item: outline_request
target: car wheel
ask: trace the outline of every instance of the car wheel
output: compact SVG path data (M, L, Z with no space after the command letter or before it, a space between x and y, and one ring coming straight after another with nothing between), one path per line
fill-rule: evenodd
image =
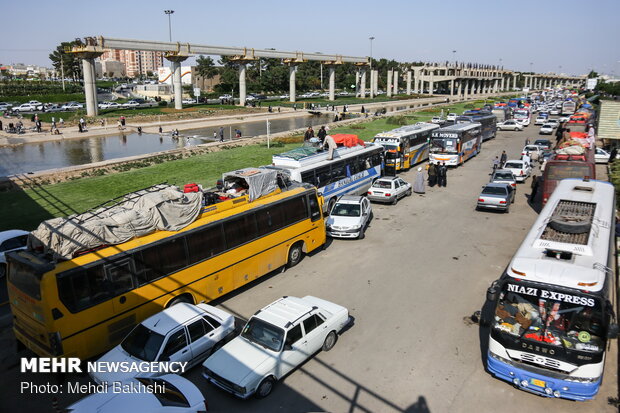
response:
M506 210L505 208L505 213L509 213L510 207L511 206L507 206Z
M335 331L331 331L326 337L322 347L322 350L326 352L332 349L336 343L337 341L337 335Z
M303 256L303 252L302 245L304 245L300 242L298 242L291 247L288 254L287 268L291 268L298 264L301 260Z
M393 200L391 202L392 205L396 205L398 201L398 197L399 196L395 195Z
M409 188L406 193L406 196L411 196L412 194L412 190L413 189Z
M358 236L358 240L359 238L360 240L365 238L365 226L361 226L363 227L361 228Z
M255 395L256 398L261 399L267 397L272 391L275 384L275 380L271 377L267 377L261 382L257 388Z

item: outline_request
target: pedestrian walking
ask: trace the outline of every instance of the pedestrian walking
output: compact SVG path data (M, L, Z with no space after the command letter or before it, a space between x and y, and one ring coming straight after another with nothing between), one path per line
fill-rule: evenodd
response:
M525 146L529 145L530 143L530 139L528 138L526 138L525 142Z
M446 187L447 185L447 168L444 161L438 168L437 176L438 174L438 185L441 187Z
M59 119L60 126L63 128L64 128L64 120L61 116Z
M3 129L3 125L1 119L0 121L0 131L4 130Z
M500 158L500 168L503 168L507 160L507 155L505 150L503 150L501 155Z
M295 103L293 106L294 111L298 110L297 109L297 105Z
M364 114L365 113L365 109L363 105L361 107L361 113Z
M425 192L425 184L424 173L422 167L418 167L417 172L414 183L413 190L416 193L420 194L424 194Z
M610 156L608 162L609 163L613 163L615 160L618 153L618 151L616 147L615 147L611 150L610 154Z
M160 135L163 133L163 129L161 125L160 125L158 129Z
M123 127L124 128L126 124L126 118L123 116L120 117L121 123Z
M526 151L526 152L521 158L526 164L531 165L531 159L529 151Z
M224 129L225 128L221 127L219 129L219 137L220 137L219 141L222 142L224 141Z
M82 133L83 132L83 128L82 123L79 122L78 125L78 129L79 133Z
M538 178L535 174L532 178L531 187L531 193L529 199L530 203L534 203L536 194L537 194L538 189L539 185Z
M42 124L40 120L37 120L36 123L36 129L38 133L42 132Z
M434 163L429 163L428 166L428 181L429 187L434 187L437 183L437 165L433 164Z

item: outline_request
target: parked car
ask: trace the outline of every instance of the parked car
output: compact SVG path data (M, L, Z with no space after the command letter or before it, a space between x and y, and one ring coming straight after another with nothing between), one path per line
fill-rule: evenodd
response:
M515 121L525 127L529 126L530 124L530 119L528 116L527 118L515 119Z
M507 169L496 169L492 174L490 180L491 183L505 183L513 187L516 191L516 179L514 175L511 170Z
M198 102L194 99L186 98L187 99L183 99L182 102L184 104L195 104Z
M514 202L515 194L515 190L511 185L504 183L490 183L484 186L478 198L476 209L493 209L505 211L507 213L509 212L510 204Z
M340 198L333 206L326 221L326 231L328 236L339 238L354 238L363 239L365 235L365 231L373 216L372 209L369 201L366 197L346 195Z
M26 249L28 236L29 232L21 230L7 230L3 231L0 231L0 278L6 274L6 265L7 263L5 254L8 252Z
M134 378L119 383L114 386L108 386L105 391L93 393L71 405L62 411L73 413L89 413L93 412L102 413L152 412L163 413L206 413L208 409L206 400L201 392L191 381L175 374L166 374L156 378ZM158 391L135 391L143 388L150 388Z
M449 113L446 118L447 121L452 121L453 123L456 119L457 115L456 113Z
M532 168L530 164L522 160L508 160L504 165L503 169L507 169L511 171L515 177L517 182L523 182L530 176Z
M436 116L431 118L431 123L441 124L445 122L440 118L441 117Z
M551 109L549 113L552 115L560 115L561 111L562 110L558 108L555 108Z
M130 100L126 102L121 104L121 105L123 108L134 109L139 107L140 105L140 103L134 100Z
M0 111L6 111L11 109L13 105L13 104L6 102L0 102Z
M558 119L550 119L545 123L550 124L555 128L557 128L558 127L560 123Z
M598 163L608 163L611 155L610 152L607 151L601 148L596 147L598 148L595 148L595 162ZM616 155L615 159L620 159L620 153Z
M370 201L381 202L389 202L395 205L400 198L411 195L412 193L412 186L401 178L399 177L383 177L374 181L374 182L367 192L367 196Z
M47 104L45 105L44 106L44 111L50 113L60 112L62 111L62 107L60 105L54 104Z
M62 108L63 111L68 111L79 110L84 108L83 104L76 102L70 102L68 103L63 105Z
M524 146L524 147L521 152L521 156L527 155L526 154L526 153L530 153L530 158L535 160L539 159L542 154L543 150L540 146L532 144Z
M236 337L203 363L203 375L208 381L240 398L246 399L253 395L260 399L270 394L276 382L320 350L329 351L336 343L339 333L349 322L349 314L346 308L328 301L311 296L299 298L289 296L281 298L261 309L252 316L244 327L240 336Z
M521 124L512 119L502 122L498 122L496 125L498 130L503 130L522 131L525 127Z
M539 131L539 134L543 135L545 134L550 135L552 134L554 130L554 126L553 125L549 123L546 123L542 125Z
M229 94L223 94L225 95L220 95L218 98L218 99L223 100L232 99L232 96Z
M279 99L288 99L290 98L289 94L283 94L279 96Z
M12 111L17 112L32 112L37 111L37 107L28 103L25 103L18 106L12 108Z
M178 303L148 318L140 323L125 337L121 343L100 358L99 362L117 362L124 361L136 363L147 362L188 362L185 372L193 366L200 363L219 348L234 335L234 317L226 312L203 303L195 305L187 303ZM138 372L109 372L90 372L93 380L99 384L105 382L110 383L126 380L141 374L142 377L157 376L157 374L146 375Z
M538 139L534 141L533 145L535 145L539 147L544 150L545 149L550 149L552 145L552 143L550 140L546 139Z

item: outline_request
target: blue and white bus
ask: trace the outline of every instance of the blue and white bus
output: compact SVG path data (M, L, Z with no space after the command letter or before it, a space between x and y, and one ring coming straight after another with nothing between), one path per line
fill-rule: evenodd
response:
M329 212L339 196L347 194L352 195L360 195L365 194L374 181L382 175L384 146L367 142L364 146L358 145L351 147L339 147L334 150L333 160L328 160L328 152L311 147L303 147L272 156L273 166L289 172L291 179L298 182L309 183L317 187L319 192L324 198L324 204Z
M471 122L480 123L481 127L481 136L483 142L487 140L492 139L496 137L497 129L496 122L497 124L497 119L496 115L488 111L466 111L462 115L457 117L455 123Z
M560 182L503 274L487 291L487 308L494 310L482 314L491 322L487 362L488 371L497 378L511 383L518 388L538 395L582 401L592 399L597 393L602 381L608 339L617 337L618 331L613 309L615 298L615 263L614 254L615 192L611 183L596 180L565 179Z

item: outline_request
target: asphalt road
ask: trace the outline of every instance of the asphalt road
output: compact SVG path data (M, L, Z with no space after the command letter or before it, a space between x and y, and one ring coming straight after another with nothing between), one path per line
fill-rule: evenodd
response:
M315 295L348 307L355 320L330 352L318 354L277 384L272 394L264 400L238 400L209 384L201 377L199 366L186 375L203 390L212 412L472 412L615 412L607 398L617 398L617 344L613 342L606 361L605 379L596 400L584 403L544 398L514 389L511 385L493 378L484 369L488 331L471 322L468 317L484 304L486 288L502 272L536 218L536 212L527 202L530 180L518 185L516 201L508 214L475 211L476 199L482 185L488 181L493 158L505 149L510 159L517 159L526 137L533 141L538 137L538 127L531 125L522 132L499 132L496 139L486 142L481 153L461 167L449 170L447 188L427 188L427 193L402 199L396 206L373 204L374 218L363 241L334 240L326 250L305 258L298 266L283 273L270 276L226 298L218 305L241 318L247 318L258 309L283 295ZM51 395L19 395L19 382L32 379L38 382L54 381L54 377L21 375L17 370L17 358L10 353L11 333L4 331L0 336L0 368L7 371L0 378L0 411L24 411L51 408ZM60 406L64 408L78 396L60 395ZM401 175L412 183L416 172L412 170ZM86 382L87 377L69 378Z

